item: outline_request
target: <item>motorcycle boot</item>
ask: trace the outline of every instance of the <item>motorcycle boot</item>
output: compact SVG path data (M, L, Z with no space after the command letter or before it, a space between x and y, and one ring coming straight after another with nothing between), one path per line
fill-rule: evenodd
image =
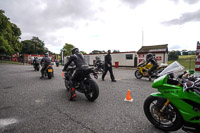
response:
M149 75L149 81L151 81L151 75Z
M43 74L40 78L40 79L44 78L44 76Z
M69 100L71 101L75 99L76 97L75 88L71 88L70 93L71 91L71 95Z

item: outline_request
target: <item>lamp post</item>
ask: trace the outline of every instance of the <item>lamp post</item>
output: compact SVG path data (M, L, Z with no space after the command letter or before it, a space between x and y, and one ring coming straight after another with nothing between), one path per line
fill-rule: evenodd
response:
M65 49L61 49L61 57L63 67L64 65L64 56L63 51L68 51Z

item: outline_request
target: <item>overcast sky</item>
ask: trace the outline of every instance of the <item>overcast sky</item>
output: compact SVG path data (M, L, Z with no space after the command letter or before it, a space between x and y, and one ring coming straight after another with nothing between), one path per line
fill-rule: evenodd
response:
M196 50L197 41L200 41L200 0L0 0L0 9L4 10L7 17L20 28L22 33L21 40L31 39L34 36L38 37L44 42L46 47L52 52L59 53L65 44L66 43L72 44L80 49L80 50L88 53L94 50L118 50L122 52L129 51L137 51L141 48L142 44L145 46L151 45L168 44L169 50L181 50L185 49L190 50ZM143 34L143 40L142 37L142 32Z

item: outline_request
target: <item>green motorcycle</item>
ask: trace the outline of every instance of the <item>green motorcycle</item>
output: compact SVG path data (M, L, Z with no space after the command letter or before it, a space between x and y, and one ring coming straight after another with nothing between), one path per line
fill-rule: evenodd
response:
M178 63L179 62L175 62L171 64L160 73L160 77L154 80L152 84L152 87L158 89L158 92L154 93L153 93L145 100L143 108L146 116L149 121L157 128L161 130L168 131L175 131L180 129L181 127L184 131L189 132L196 132L200 133L200 88L199 90L200 79L198 78L194 81L175 78L174 73L176 72L184 69L185 68Z

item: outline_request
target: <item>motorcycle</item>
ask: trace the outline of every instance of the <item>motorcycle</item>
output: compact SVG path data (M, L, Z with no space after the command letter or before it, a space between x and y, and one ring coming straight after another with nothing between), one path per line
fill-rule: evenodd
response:
M49 80L50 79L54 76L54 71L52 65L48 65L48 66L44 71L44 76L48 76Z
M146 99L143 106L144 112L148 120L157 128L164 131L175 131L181 129L187 132L199 132L200 130L200 79L198 78L183 78L183 75L176 78L174 75L175 72L179 72L185 68L177 62L175 61L162 71L159 75L160 77L154 80L152 84L152 87L158 89L158 92L154 93L153 93L148 97Z
M96 61L94 65L94 68L95 72L99 73L103 73L104 71L104 62L100 60L98 61Z
M40 66L39 63L34 63L33 66L35 71L39 71L40 70Z
M146 66L146 62L143 60L142 62L138 64L137 69L135 72L135 76L137 79L141 79L143 77L149 77L148 73L149 69L152 69L150 68L154 65L150 64L147 64ZM157 78L159 73L161 73L167 66L167 64L162 64L156 68L152 73L154 73L150 76L153 78Z
M99 89L98 85L95 80L92 79L90 75L92 73L97 80L98 77L94 70L92 69L94 68L89 68L85 70L84 70L80 77L78 78L76 83L75 84L75 90L81 93L84 93L86 97L89 101L93 101L97 99L99 95ZM67 69L64 73L64 80L67 91L69 91L70 87L71 82L72 83L71 79L73 74L75 70L75 68L73 67L69 68L67 68Z
M56 61L56 66L59 67L59 61Z

